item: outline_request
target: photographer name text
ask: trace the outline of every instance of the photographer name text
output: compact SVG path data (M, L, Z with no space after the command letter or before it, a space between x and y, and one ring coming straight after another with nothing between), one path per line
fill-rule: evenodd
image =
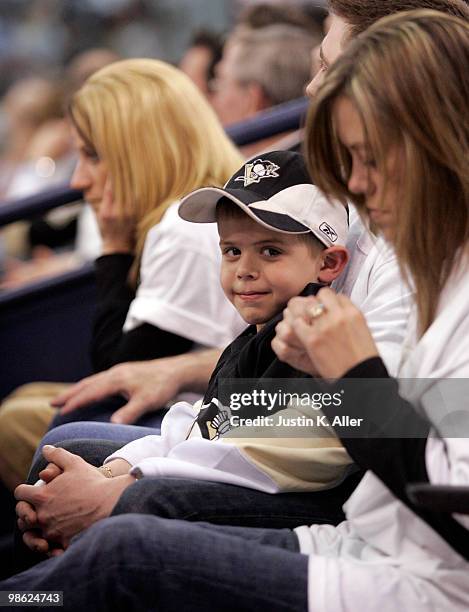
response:
M347 415L335 416L331 419L323 415L315 415L312 417L299 416L295 417L288 417L280 414L271 416L259 416L252 418L244 418L234 414L230 418L230 425L233 427L330 427L360 427L365 419L362 418L354 418Z

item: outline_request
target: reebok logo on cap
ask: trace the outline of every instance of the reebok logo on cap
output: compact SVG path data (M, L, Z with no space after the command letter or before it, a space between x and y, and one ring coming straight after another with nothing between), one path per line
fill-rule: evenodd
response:
M245 187L255 183L259 183L262 179L269 178L278 178L279 174L275 171L279 170L279 166L268 160L257 159L250 163L246 163L244 167L244 176L240 176L235 179L235 181L243 181Z
M319 230L328 237L331 242L336 242L338 237L334 229L329 225L325 222L322 222L319 226Z

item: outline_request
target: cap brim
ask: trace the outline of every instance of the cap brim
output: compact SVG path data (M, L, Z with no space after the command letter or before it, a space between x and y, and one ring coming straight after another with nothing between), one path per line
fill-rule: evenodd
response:
M180 217L188 221L198 223L208 223L216 221L216 206L221 199L225 197L233 202L249 214L249 209L248 205L259 200L254 194L240 190L239 191L246 203L237 197L236 190L227 191L221 188L213 187L205 187L198 190L184 197L181 201L178 211Z
M243 196L243 201L238 197L237 190L228 191L221 188L207 187L198 190L184 197L181 201L178 211L180 217L187 221L198 223L208 223L216 221L216 207L221 198L227 198L238 206L249 216L258 223L270 229L284 233L307 233L311 231L308 227L296 221L288 215L257 209L254 205L266 203L257 198L255 194L239 189L239 194Z

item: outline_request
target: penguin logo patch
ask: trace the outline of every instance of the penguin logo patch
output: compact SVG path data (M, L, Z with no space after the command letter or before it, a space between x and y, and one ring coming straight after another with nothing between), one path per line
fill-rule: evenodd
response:
M279 166L267 160L257 159L254 162L246 164L244 168L244 176L240 176L235 179L235 181L243 181L245 187L255 183L259 183L263 179L280 177L276 170L279 170Z
M224 435L231 429L230 418L229 413L225 410L221 410L212 420L207 423L208 427L216 433L212 439L217 439Z
M199 414L196 419L203 437L212 440L218 439L227 433L231 428L231 411L229 407L225 407L217 398L212 398L211 402L201 406Z

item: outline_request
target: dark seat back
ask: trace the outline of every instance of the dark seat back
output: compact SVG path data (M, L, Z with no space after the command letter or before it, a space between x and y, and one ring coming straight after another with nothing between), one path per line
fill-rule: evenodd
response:
M0 399L23 383L33 381L72 381L77 380L91 373L91 364L88 356L93 316L96 298L93 266L89 263L81 270L69 273L0 295Z

